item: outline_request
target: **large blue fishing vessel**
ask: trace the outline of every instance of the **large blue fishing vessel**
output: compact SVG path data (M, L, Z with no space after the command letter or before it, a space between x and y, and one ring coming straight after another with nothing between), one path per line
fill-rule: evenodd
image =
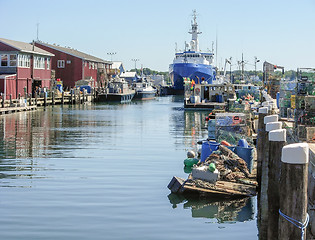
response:
M214 79L215 81L215 75L216 75L214 67L211 65L213 61L213 52L203 52L199 50L198 34L202 34L198 30L198 25L196 19L196 12L194 9L193 14L193 20L191 24L191 29L189 32L192 36L191 42L188 44L185 43L185 51L181 52L176 52L173 62L169 67L170 78L172 83L172 87L171 91L176 94L184 94L184 79L194 80L196 84L203 82L211 84Z

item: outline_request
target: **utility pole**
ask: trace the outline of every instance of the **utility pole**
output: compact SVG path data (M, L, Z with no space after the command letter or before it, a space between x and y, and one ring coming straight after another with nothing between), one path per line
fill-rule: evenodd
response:
M37 23L37 41L39 41L39 23Z
M255 56L255 80L257 76L256 65L257 63L261 61Z
M117 54L115 53L117 52L108 52L107 55L110 55L111 59L111 63L112 61L112 56Z
M135 62L135 72L136 70L136 62L140 60L138 59L130 59Z

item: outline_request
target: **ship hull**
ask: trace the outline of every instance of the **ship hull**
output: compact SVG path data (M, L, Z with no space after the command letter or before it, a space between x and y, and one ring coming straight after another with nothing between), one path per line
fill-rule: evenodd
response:
M107 94L99 94L98 97L97 101L100 102L109 102L126 103L131 102L131 101L134 97L135 93L120 94L114 93L109 93Z
M183 92L184 90L184 77L192 79L196 82L194 83L199 83L203 80L212 85L212 81L215 80L215 72L212 66L210 65L203 64L187 63L176 63L170 65L170 77L173 84L172 88L174 92Z
M138 91L138 93L137 91L134 97L134 100L150 100L155 98L156 94L156 92L155 91L149 92Z

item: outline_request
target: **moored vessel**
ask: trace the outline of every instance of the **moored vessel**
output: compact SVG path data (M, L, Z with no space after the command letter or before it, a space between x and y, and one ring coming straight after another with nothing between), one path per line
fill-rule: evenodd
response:
M172 84L170 91L173 94L184 94L184 80L188 79L189 81L194 80L195 83L198 84L202 82L212 84L216 77L216 73L214 67L211 65L213 61L213 52L202 52L199 48L198 34L202 34L198 30L198 25L196 19L196 12L194 9L193 14L193 20L191 26L191 31L189 32L192 36L191 42L188 44L185 43L185 50L182 52L176 52L175 57L172 64L170 64L169 69L170 77Z
M153 84L144 77L142 77L134 83L133 84L133 88L135 91L135 95L134 99L137 100L147 100L154 99L156 95L157 91L152 85Z
M99 94L98 93L98 98L97 98L99 102L114 102L125 103L129 102L133 99L135 94L135 90L131 89L128 84L128 83L125 79L117 77L115 77L113 81L108 83L108 87L104 90L106 91Z

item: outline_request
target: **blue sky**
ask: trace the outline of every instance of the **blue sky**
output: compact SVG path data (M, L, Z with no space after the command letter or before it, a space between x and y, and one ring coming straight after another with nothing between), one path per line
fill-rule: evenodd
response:
M212 42L218 40L217 66L223 67L225 58L232 57L233 70L237 68L236 63L244 53L244 59L249 62L246 66L247 70L254 69L254 55L262 61L256 65L258 70L262 69L262 62L266 60L275 64L284 66L287 70L299 67L315 67L315 0L262 0L221 0L217 1L201 0L188 1L184 0L136 0L104 1L60 0L47 1L43 0L0 0L1 18L0 37L25 42L30 42L36 38L36 26L39 22L39 40L64 46L69 46L100 58L110 60L109 52L117 52L113 57L113 61L122 61L127 69L134 68L134 62L130 59L138 59L137 68L141 66L160 71L168 71L168 65L172 62L175 51L175 42L182 50L186 41L190 41L191 37L188 33L192 16L192 10L196 8L199 28L202 33L199 37L200 46L201 50L212 49Z

